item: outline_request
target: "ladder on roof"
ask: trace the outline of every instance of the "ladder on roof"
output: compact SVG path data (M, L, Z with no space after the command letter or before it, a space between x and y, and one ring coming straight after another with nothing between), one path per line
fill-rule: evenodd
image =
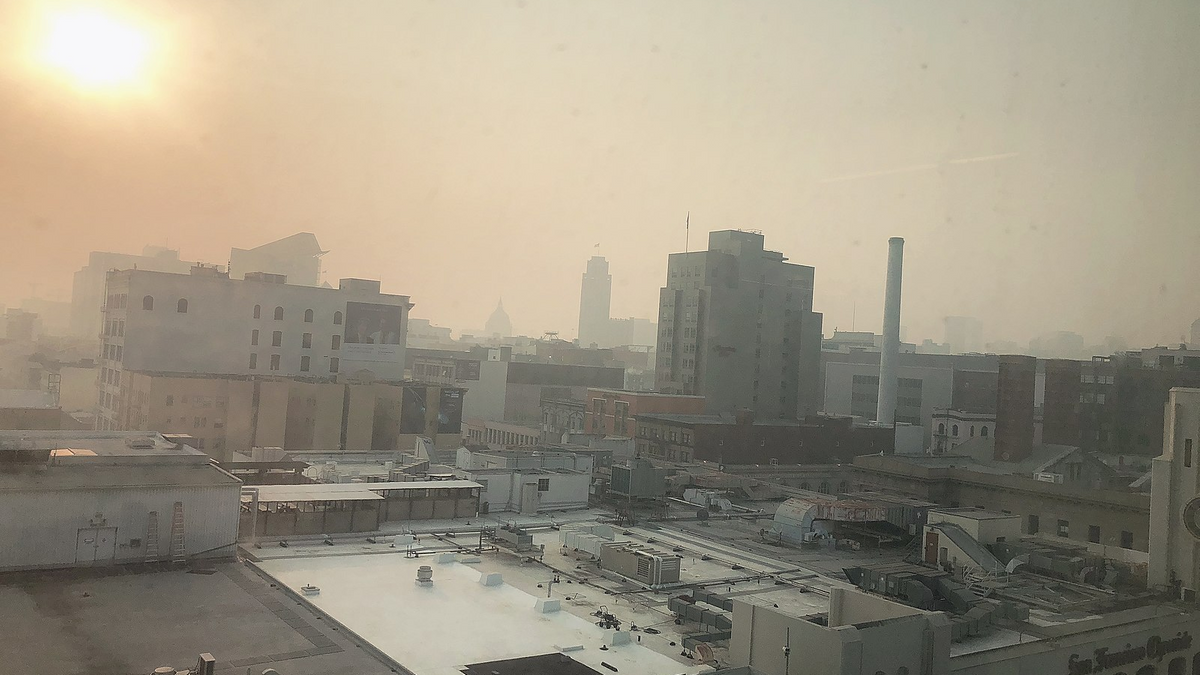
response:
M171 527L171 547L170 554L172 562L182 562L184 558L185 547L184 542L184 525L183 502L175 502L173 512Z
M151 511L149 512L145 546L145 562L149 563L158 560L159 554L158 511Z

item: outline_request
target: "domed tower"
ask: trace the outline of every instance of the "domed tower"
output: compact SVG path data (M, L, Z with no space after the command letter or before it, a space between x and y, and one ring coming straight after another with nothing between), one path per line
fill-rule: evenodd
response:
M510 337L513 331L511 321L503 306L502 298L493 313L489 317L485 325L485 331L488 336L495 337Z

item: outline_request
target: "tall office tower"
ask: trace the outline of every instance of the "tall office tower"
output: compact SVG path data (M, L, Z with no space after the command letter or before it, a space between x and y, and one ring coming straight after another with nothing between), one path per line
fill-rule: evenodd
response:
M764 237L761 233L729 230L710 232L708 250L669 255L667 283L660 291L659 328L657 345L656 386L661 392L704 395L708 412L731 412L740 408L752 409L761 418L796 418L815 413L818 407L822 315L812 311L814 267L788 263L782 253L764 249Z
M580 345L587 347L594 343L602 347L610 346L610 312L612 279L606 259L600 256L593 256L588 262L582 277L578 332Z

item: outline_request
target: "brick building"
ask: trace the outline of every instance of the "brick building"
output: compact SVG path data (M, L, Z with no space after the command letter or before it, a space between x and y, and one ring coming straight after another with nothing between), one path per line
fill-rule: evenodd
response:
M703 396L630 391L598 388L588 390L583 427L585 433L609 436L634 437L636 433L635 417L648 414L699 414L704 412L705 400Z

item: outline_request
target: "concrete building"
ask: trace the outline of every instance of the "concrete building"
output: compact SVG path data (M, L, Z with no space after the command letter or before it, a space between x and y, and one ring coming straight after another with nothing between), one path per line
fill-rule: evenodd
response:
M1047 443L1070 445L1080 445L1079 407L1081 400L1081 362L1062 359L1044 361L1044 380L1042 440Z
M562 469L590 474L595 466L595 457L593 453L535 447L525 450L496 450L484 447L464 445L456 450L455 467L464 470L503 469L514 470L534 469L557 470Z
M417 437L429 438L440 448L457 444L461 435L463 388L409 383L334 381L330 378L276 378L260 376L225 376L125 371L123 378L128 397L122 404L115 423L124 429L153 430L192 435L196 447L223 462L237 453L249 454L254 447L277 447L289 452L337 451L344 452L411 450Z
M97 382L98 424L103 428L119 428L130 401L130 371L251 376L255 375L313 377L348 375L388 380L403 380L405 362L405 334L410 303L408 296L383 294L378 281L342 279L337 289L284 284L283 277L253 274L245 280L234 280L217 268L197 266L187 275L137 270L114 271L108 279L102 326L101 377Z
M475 418L466 418L464 425L464 439L468 442L478 445L509 447L516 446L520 447L534 446L544 440L555 441L555 438L543 439L544 433L541 427L523 424Z
M285 276L287 284L306 286L319 286L321 282L321 257L326 251L322 250L314 234L306 232L302 232L249 249L232 248L230 253L229 268L230 277L234 279L243 279L247 274L260 273Z
M490 513L510 511L525 514L588 508L591 474L567 469L511 468L489 468L483 469L462 470L462 474L481 486L480 512Z
M933 441L930 447L933 454L955 453L957 446L977 436L987 438L994 435L996 420L995 413L978 413L949 409L936 409L932 417Z
M586 401L567 398L543 398L541 402L542 416L542 434L547 441L564 440L574 435L583 435L585 422L587 405Z
M542 421L542 401L546 399L568 399L583 400L588 388L597 387L620 389L624 381L624 372L622 367L576 365L506 360L502 350L492 349L488 360L480 362L478 380L469 384L469 394L466 400L465 418L509 422L539 428Z
M594 256L588 260L586 269L582 276L578 331L579 343L584 346L594 345L607 347L610 340L610 320L612 279L606 259L600 256Z
M1034 430L1034 406L1036 371L1036 359L1031 356L1000 356L997 394L995 459L1006 461L1020 462L1031 456Z
M642 415L663 413L668 414L702 414L706 403L703 397L678 394L670 394L651 392L639 392L611 389L588 389L586 397L586 410L583 422L583 432L590 434L633 438L636 434L636 418Z
M891 454L895 449L896 430L891 427L854 424L853 419L813 416L802 421L770 419L759 420L748 410L732 415L695 415L651 413L638 416L636 446L638 454L643 457L676 462L710 461L720 464L816 464L851 461L853 457L863 454Z
M513 335L512 323L508 315L503 306L503 302L501 298L496 308L485 323L484 330L486 336L496 338L505 338Z
M1200 447L1196 444L1200 434L1200 389L1173 388L1170 392L1166 407L1163 452L1153 460L1151 507L1149 583L1156 586L1171 587L1173 595L1195 602L1200 585L1200 502Z
M1164 406L1173 387L1200 388L1200 360L1189 362L1186 350L1143 350L1143 352L1109 357L1095 357L1081 366L1081 387L1078 402L1079 446L1107 454L1153 457L1161 452L1162 422Z
M429 319L410 318L408 324L406 346L410 349L414 348L434 350L451 348L455 345L452 336L452 329L433 325Z
M814 268L787 262L782 253L763 249L764 237L759 233L728 230L710 233L707 251L671 254L668 261L667 282L660 292L656 382L657 391L705 396L707 413L725 413L740 408L754 409L761 419L796 419L816 412L819 406L819 373L821 342L821 315L812 311Z
M237 539L237 506L240 481L214 464L204 453L156 433L33 431L0 431L0 509L7 515L0 520L0 537L10 544L0 547L0 570L34 569L233 557Z
M78 337L96 339L101 335L102 315L105 305L105 286L109 271L135 269L180 274L187 274L195 263L180 259L178 250L155 246L145 246L141 255L94 251L89 254L88 264L74 274L72 291L70 324L72 334Z

